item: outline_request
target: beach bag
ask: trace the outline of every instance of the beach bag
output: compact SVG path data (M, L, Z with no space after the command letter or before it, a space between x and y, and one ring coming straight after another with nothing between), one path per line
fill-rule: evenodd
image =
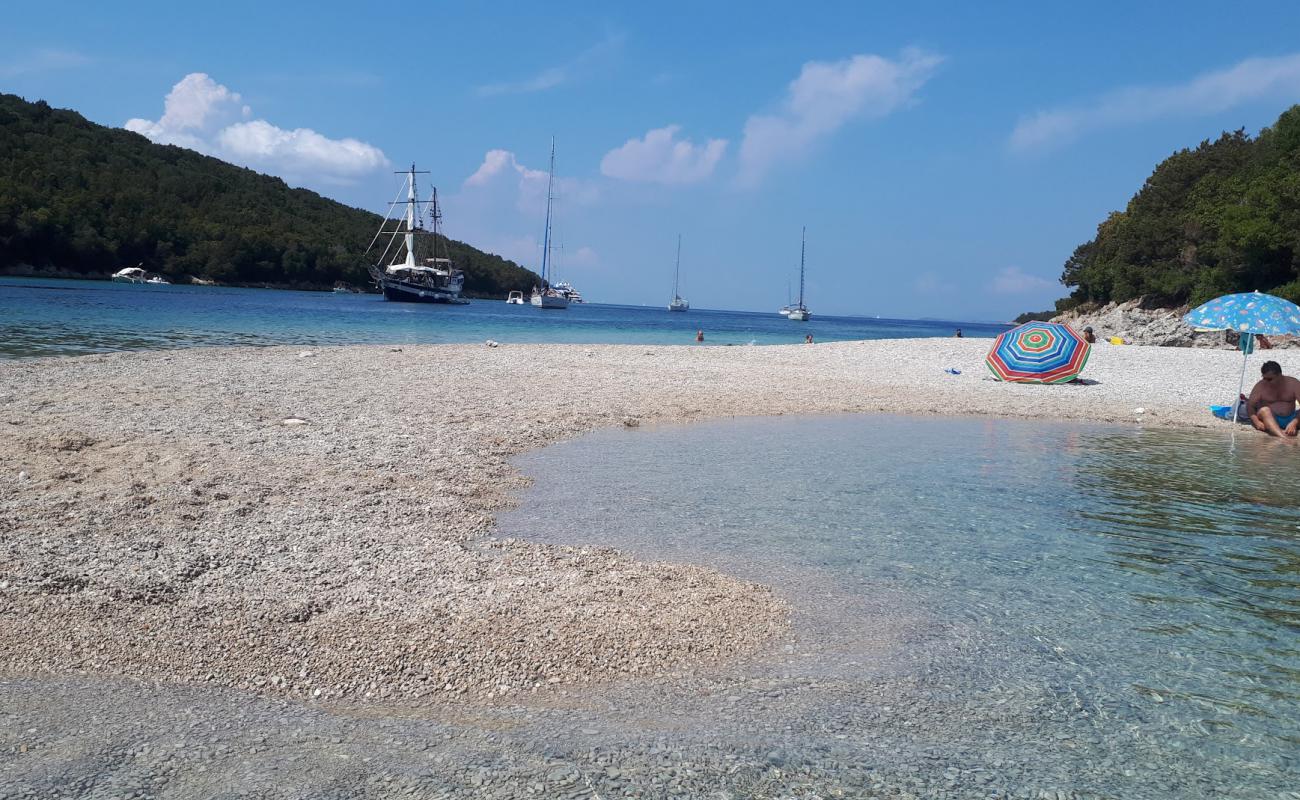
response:
M1240 423L1245 423L1249 424L1251 422L1248 408L1248 398L1241 394L1237 408L1236 421ZM1230 420L1233 408L1230 404L1221 406L1211 406L1210 409L1215 416L1225 420Z

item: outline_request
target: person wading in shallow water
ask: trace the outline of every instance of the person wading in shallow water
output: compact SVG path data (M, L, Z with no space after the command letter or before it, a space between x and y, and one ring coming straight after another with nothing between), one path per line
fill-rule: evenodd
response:
M697 330L695 342L704 342L704 335L702 330Z
M1300 425L1300 415L1297 411L1297 403L1300 399L1300 381L1293 377L1283 375L1279 363L1269 360L1261 366L1262 377L1252 390L1247 405L1253 427L1268 434L1295 442Z

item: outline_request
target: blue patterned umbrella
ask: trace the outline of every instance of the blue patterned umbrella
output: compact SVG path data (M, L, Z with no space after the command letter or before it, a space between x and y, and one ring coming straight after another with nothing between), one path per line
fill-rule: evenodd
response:
M1183 317L1183 321L1199 330L1232 330L1241 334L1240 348L1244 355L1238 389L1231 405L1232 410L1229 419L1235 419L1244 383L1248 358L1254 347L1254 336L1258 334L1279 335L1300 335L1300 307L1284 299L1256 291L1222 296L1197 307Z
M1278 335L1300 335L1300 307L1284 299L1256 291L1222 296L1197 307L1182 318L1186 323L1200 330L1231 330L1243 333Z

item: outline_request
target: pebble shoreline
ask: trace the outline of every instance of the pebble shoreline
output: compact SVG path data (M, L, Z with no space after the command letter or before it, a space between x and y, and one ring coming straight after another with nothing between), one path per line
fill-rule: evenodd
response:
M1230 351L1097 345L1084 375L1089 385L1019 386L994 382L982 362L989 340L925 339L769 347L678 347L543 345L210 349L0 363L0 453L0 678L117 676L254 692L265 697L360 704L521 702L575 685L631 677L669 681L693 667L748 657L774 645L790 622L787 601L765 588L698 566L638 562L609 549L556 547L491 537L494 513L511 505L523 480L509 463L510 456L603 426L677 423L722 416L859 412L987 415L1170 426L1225 426L1204 409L1231 396L1242 361ZM1288 374L1300 369L1300 355L1276 354Z

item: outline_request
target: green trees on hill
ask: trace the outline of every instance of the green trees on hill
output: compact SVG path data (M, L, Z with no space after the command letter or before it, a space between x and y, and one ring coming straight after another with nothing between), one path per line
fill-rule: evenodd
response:
M1120 302L1141 297L1152 307L1197 304L1226 293L1260 290L1300 303L1300 106L1294 106L1253 139L1240 130L1175 154L1159 165L1125 210L1113 213L1098 226L1096 238L1078 247L1066 263L1061 282L1075 288L1069 297L1057 302L1058 311L1086 303Z
M142 262L146 269L181 278L192 275L224 283L326 288L339 281L360 285L369 283L362 253L381 223L378 215L329 200L309 190L289 188L283 181L179 147L158 145L133 132L99 126L70 111L52 109L44 102L29 103L13 95L0 94L0 267L22 264L100 275ZM466 273L466 294L499 297L514 289L525 290L540 280L534 273L504 259L448 239L451 256Z

